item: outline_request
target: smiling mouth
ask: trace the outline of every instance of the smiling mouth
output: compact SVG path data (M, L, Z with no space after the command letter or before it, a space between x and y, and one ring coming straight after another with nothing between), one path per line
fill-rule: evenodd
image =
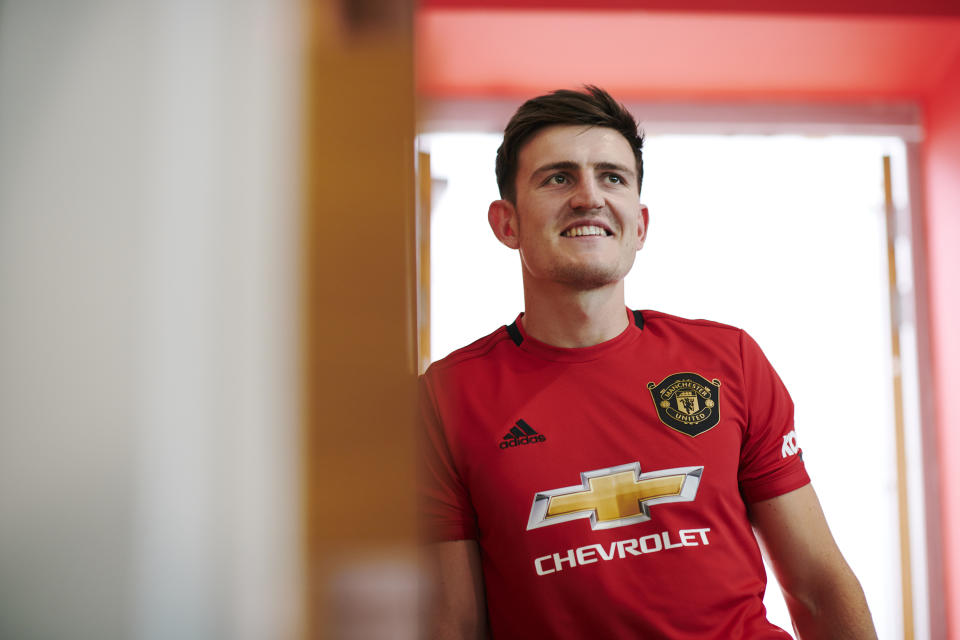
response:
M567 237L572 237L595 236L603 237L613 235L603 227L591 225L572 227L564 232L560 236Z

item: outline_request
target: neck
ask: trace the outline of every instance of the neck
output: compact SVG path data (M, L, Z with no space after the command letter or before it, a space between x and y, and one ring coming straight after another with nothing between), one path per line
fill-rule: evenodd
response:
M623 281L599 288L586 291L571 290L555 283L546 292L542 286L532 287L524 282L525 311L523 321L524 328L528 335L544 343L563 348L575 348L591 346L614 338L625 330L629 323L625 307Z

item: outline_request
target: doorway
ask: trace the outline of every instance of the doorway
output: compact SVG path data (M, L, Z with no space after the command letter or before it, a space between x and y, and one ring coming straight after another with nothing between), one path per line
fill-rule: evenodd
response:
M651 220L647 241L626 281L626 300L631 309L654 309L691 318L706 318L744 328L757 340L789 389L796 404L796 424L804 460L840 548L862 584L881 638L904 636L892 374L883 156L892 158L896 202L905 203L906 148L897 136L838 135L834 136L658 134L647 136L642 201L649 206ZM486 223L486 206L498 196L492 167L500 135L479 133L433 133L424 135L435 186L431 236L431 353L435 360L512 321L523 308L518 256L495 240ZM918 637L926 636L923 512L910 514L913 563L913 625ZM903 373L907 431L919 433L916 405L916 369L909 317L897 327L905 351L897 365ZM792 632L787 609L771 571L765 604L771 621ZM900 290L910 291L909 237L900 237L897 244ZM912 487L920 487L919 470L914 464ZM911 501L912 509L922 509L922 497Z

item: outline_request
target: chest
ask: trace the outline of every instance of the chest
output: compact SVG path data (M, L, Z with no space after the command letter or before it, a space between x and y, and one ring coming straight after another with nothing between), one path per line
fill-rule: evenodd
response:
M737 372L718 363L692 361L668 368L651 362L628 362L616 367L581 364L521 371L503 370L488 381L465 389L458 401L458 465L471 494L481 529L504 528L514 531L524 531L535 519L537 496L557 494L571 514L593 510L595 519L606 513L612 520L642 513L644 496L656 503L684 490L681 483L700 482L700 500L717 498L737 500L737 476L745 418ZM642 510L635 514L639 496Z

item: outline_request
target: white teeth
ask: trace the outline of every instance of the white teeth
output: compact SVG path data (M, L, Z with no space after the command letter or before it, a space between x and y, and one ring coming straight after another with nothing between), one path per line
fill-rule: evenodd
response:
M593 236L607 236L606 232L602 227L596 226L581 226L572 228L564 232L562 235L566 237Z

